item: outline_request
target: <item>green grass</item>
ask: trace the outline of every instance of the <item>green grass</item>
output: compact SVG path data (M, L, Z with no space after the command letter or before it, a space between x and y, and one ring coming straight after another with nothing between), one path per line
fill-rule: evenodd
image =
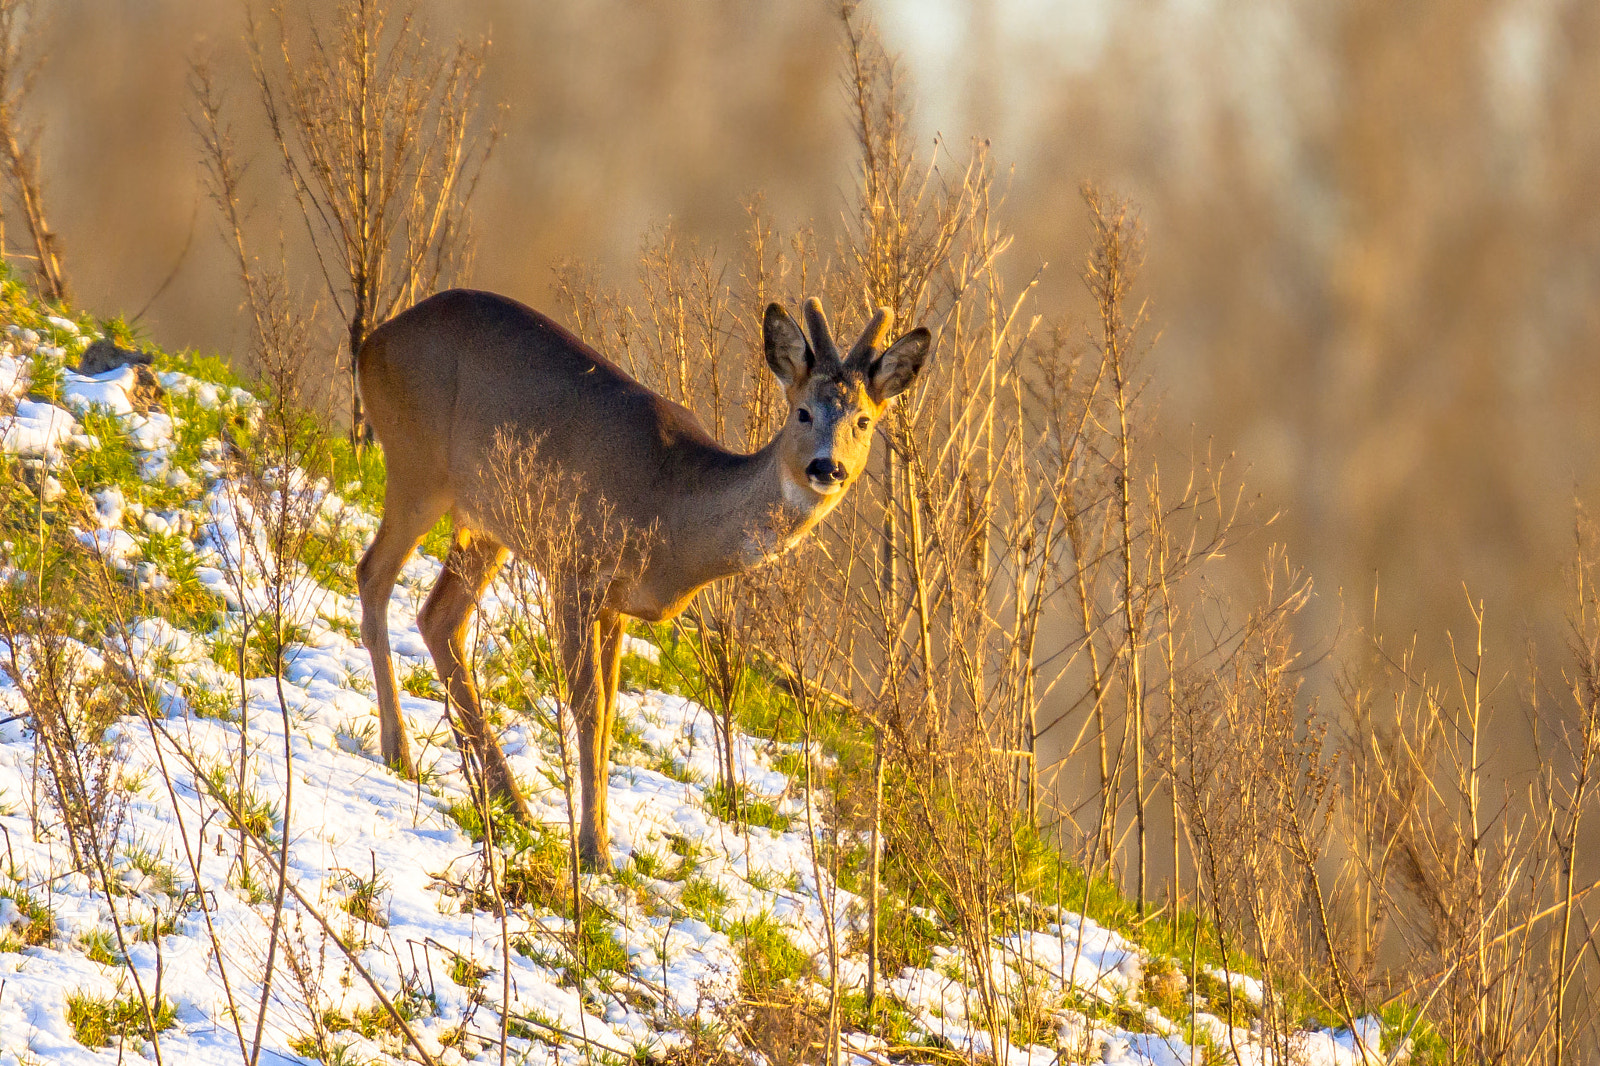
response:
M0 898L8 899L18 908L24 919L19 928L12 926L0 931L0 952L15 952L27 947L47 945L55 938L55 918L48 906L35 898L20 885L14 885L0 886Z
M500 705L522 714L545 720L548 714L536 703L554 691L554 679L551 674L551 648L542 634L535 638L534 646L521 639L508 639L497 642L485 657L481 673L483 698L489 704Z
M680 858L673 869L660 875L666 880L677 882L690 878L698 867L703 848L699 843L679 834L668 834L667 839L669 851Z
M626 653L620 659L619 687L624 690L633 691L654 690L683 695L682 679L679 673L663 661L654 662L641 656ZM668 625L651 626L643 623L633 622L629 628L634 634L657 644L672 637L672 627Z
M658 750L651 753L648 766L670 779L687 784L699 784L702 780L700 773L686 761L681 762L673 752L665 750Z
M259 840L276 843L279 822L279 815L274 804L254 789L246 788L241 793L226 766L216 765L205 772L205 778L213 799L219 801L225 800L229 808L229 828L242 831Z
M255 618L245 643L244 673L247 678L270 677L274 675L279 655L287 653L294 645L309 643L311 630L306 626L292 623L284 624L281 633L270 617L263 615ZM240 615L231 614L210 633L210 658L223 670L236 677L239 671Z
M422 539L417 548L423 554L442 562L447 558L453 534L453 524L448 515L439 520ZM381 507L375 509L374 513L381 514Z
M913 1019L904 1006L887 994L878 994L869 1015L865 993L862 989L843 992L840 998L841 1021L846 1031L874 1032L890 1043L901 1044L911 1043L913 1030Z
M812 960L789 939L780 923L769 913L764 912L751 918L742 918L725 925L723 930L734 944L741 960L741 992L748 997L759 996L770 990L809 975L813 969Z
M783 833L789 829L792 819L779 811L775 802L768 799L751 796L746 785L742 783L732 790L723 782L718 782L705 791L705 805L719 818L726 822L765 827L777 833Z
M1424 1020L1418 1024L1419 1011L1413 1006L1396 1002L1378 1012L1385 1029L1380 1049L1386 1054L1392 1054L1409 1033L1412 1041L1411 1063L1441 1063L1456 1060L1459 1056L1451 1054L1448 1043L1433 1025Z
M213 629L222 621L225 602L205 587L199 580L199 561L189 540L179 534L161 534L141 530L133 535L143 559L155 566L168 581L167 586L151 595L150 609L180 627L191 630L206 631Z
M164 353L158 360L159 368L180 371L200 380L230 388L246 386L245 380L217 353L205 355L193 349L184 349L174 353Z
M714 926L731 899L728 894L722 887L703 877L693 876L684 884L679 901L686 912Z
M176 934L180 931L179 914L175 911L166 911L158 910L152 914L139 919L135 926L135 941L142 943L154 943L158 938Z
M47 397L53 401L59 400L61 388L64 380L60 365L44 356L41 352L35 350L31 357L31 368L29 382L30 392Z
M323 587L347 596L356 596L358 591L355 577L358 563L365 546L361 538L336 530L329 534L314 533L306 539L301 549L299 560L311 578Z
M112 485L133 491L142 485L134 453L128 444L123 424L118 417L101 408L90 408L77 416L86 433L97 439L98 447L87 449L74 449L69 452L69 467L73 480L89 492Z
M500 887L502 899L512 906L545 909L570 918L572 907L570 869L571 852L567 839L547 827L521 825L504 808L497 805L491 813L491 826L497 846L505 861ZM481 809L465 798L460 798L445 807L444 812L476 843L483 843L484 829ZM464 901L468 907L480 910L493 909L495 901L491 892L483 890Z
M239 719L237 694L218 690L196 684L183 684L183 697L187 705L190 715L196 718L231 722L235 722Z
M342 886L346 894L340 905L346 913L363 922L382 928L388 928L389 922L382 898L389 888L389 882L375 871L369 879L352 873L342 877Z
M492 968L478 962L467 956L458 954L453 956L448 972L451 980L460 987L468 989L476 988L494 972Z
M651 750L645 739L640 725L618 714L613 717L612 728L613 753L636 753L648 755Z
M129 866L144 876L141 887L144 892L153 892L176 898L182 894L183 886L176 870L156 849L138 843L125 848L124 856Z
M113 999L80 990L66 994L66 1018L76 1040L86 1048L108 1048L119 1038L151 1039L154 1035L144 1007L135 996ZM168 1031L176 1026L176 1009L171 1000L164 997L157 1003L150 1006L156 1032Z
M79 945L89 959L106 966L115 967L125 965L127 960L119 953L115 936L110 930L103 928L95 928L82 935L79 939Z
M628 974L630 969L630 960L625 947L616 937L614 927L600 908L588 905L583 911L575 942L569 937L562 938L565 942L561 947L545 946L524 938L513 944L519 954L557 973L560 987L580 988L589 977L610 974Z
M401 688L410 695L427 699L442 699L444 694L443 687L430 664L420 663L411 667L400 681Z
M314 1035L306 1034L291 1039L288 1046L292 1052L301 1057L328 1066L369 1066L368 1060L362 1059L354 1050L354 1043L337 1043L329 1042Z
M612 924L607 921L599 909L591 906L584 909L579 928L579 940L581 956L589 970L596 973L609 972L625 974L629 971L629 959L625 946L616 939Z
M386 471L381 446L365 446L358 455L348 439L341 436L328 444L332 483L343 499L374 514L381 514L386 482Z

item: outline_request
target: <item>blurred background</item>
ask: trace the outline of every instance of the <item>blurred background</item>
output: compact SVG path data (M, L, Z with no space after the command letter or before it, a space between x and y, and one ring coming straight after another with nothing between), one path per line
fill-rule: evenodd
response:
M1600 383L1600 5L1581 0L878 0L865 8L908 69L918 138L989 139L996 162L1010 169L1005 219L1019 237L1008 258L1019 279L1045 264L1044 306L1081 314L1079 270L1090 236L1077 189L1086 178L1135 200L1150 231L1141 292L1160 337L1148 365L1162 399L1163 446L1180 458L1209 446L1235 454L1262 512L1282 515L1261 537L1282 542L1318 583L1309 647L1319 653L1372 619L1394 639L1417 632L1427 660L1444 665L1444 630L1468 624L1467 594L1482 598L1508 696L1523 683L1527 641L1561 649L1575 502L1594 499ZM854 151L841 76L838 13L822 0L595 0L567 3L438 0L422 5L437 37L490 38L485 98L505 102L504 131L473 206L479 233L473 282L549 309L553 266L580 259L625 282L645 233L668 218L707 244L736 244L747 199L758 194L781 227L813 220L826 232L848 208ZM125 314L159 345L231 352L245 340L234 271L201 181L187 78L190 59L207 56L231 96L241 149L254 160L246 191L262 233L301 226L254 115L240 6L211 0L50 0L50 32L28 117L39 124L46 195L77 303L101 315Z

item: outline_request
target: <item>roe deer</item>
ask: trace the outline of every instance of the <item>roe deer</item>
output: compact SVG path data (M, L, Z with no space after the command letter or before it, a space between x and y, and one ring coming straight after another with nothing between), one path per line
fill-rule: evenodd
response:
M651 531L647 554L628 576L566 597L561 650L578 734L582 804L579 846L583 863L591 868L609 859L605 798L624 615L655 622L673 617L710 581L744 571L788 548L834 507L867 462L874 428L890 399L909 388L931 349L930 332L918 327L880 350L891 314L881 308L843 359L833 341L819 301L806 301L807 336L777 303L766 307L763 326L766 361L785 389L791 413L768 445L748 456L718 445L688 410L650 391L552 320L510 299L479 291L451 290L426 299L375 330L360 348L356 370L369 424L385 452L387 481L381 526L358 567L363 642L372 658L380 712L382 758L408 777L416 773L399 710L386 618L393 584L411 550L444 513L451 513L454 529L449 559L416 619L454 710L458 738L472 747L487 786L522 819L528 810L496 740L488 733L463 653L468 617L509 551L528 554L516 531L497 519L496 484L483 469L498 438L538 439L538 457L569 472L627 528Z

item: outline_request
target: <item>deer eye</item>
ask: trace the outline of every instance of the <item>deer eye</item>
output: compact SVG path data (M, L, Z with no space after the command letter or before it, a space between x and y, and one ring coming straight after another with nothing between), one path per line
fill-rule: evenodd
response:
M861 430L866 430L870 424L870 417L862 415L857 421L857 427Z
M804 407L797 409L797 417L799 422L804 423L810 423L812 419L810 412Z

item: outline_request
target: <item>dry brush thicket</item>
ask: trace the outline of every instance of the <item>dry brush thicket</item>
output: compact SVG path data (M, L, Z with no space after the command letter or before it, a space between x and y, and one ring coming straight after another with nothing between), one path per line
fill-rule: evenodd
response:
M903 78L866 23L846 10L846 85L860 153L853 203L838 231L779 233L752 203L747 241L730 257L703 250L669 226L648 237L634 286L608 290L588 268L563 269L557 290L580 333L648 384L697 411L723 441L753 448L785 413L760 362L758 307L820 291L845 320L887 305L900 323L932 325L939 340L929 373L883 423L880 456L810 549L706 593L678 625L692 640L702 698L728 715L740 673L759 661L791 677L798 702L842 705L874 731L873 757L845 774L831 817L863 844L841 857L873 905L868 994L894 958L881 893L935 900L960 937L998 1047L1016 1025L986 949L1026 894L1051 895L1038 838L1056 840L1095 878L1121 885L1143 925L1181 954L1255 960L1267 992L1259 1009L1229 998L1285 1062L1308 1015L1345 1025L1382 1011L1417 1050L1449 1062L1594 1061L1599 953L1587 919L1595 717L1592 589L1580 560L1570 673L1557 685L1503 678L1471 648L1457 648L1449 684L1441 686L1371 632L1342 676L1338 711L1315 705L1302 686L1312 671L1338 672L1333 654L1306 655L1297 636L1312 583L1282 556L1228 464L1204 453L1179 471L1159 467L1145 306L1132 288L1144 258L1144 229L1131 205L1086 186L1094 248L1080 274L1096 311L1086 324L1050 323L1033 310L1041 274L1016 283L1001 191L983 149L920 151L908 134ZM1495 728L1515 715L1537 721L1543 761L1521 781L1484 771ZM1256 605L1228 603L1206 576L1223 553L1261 557Z

